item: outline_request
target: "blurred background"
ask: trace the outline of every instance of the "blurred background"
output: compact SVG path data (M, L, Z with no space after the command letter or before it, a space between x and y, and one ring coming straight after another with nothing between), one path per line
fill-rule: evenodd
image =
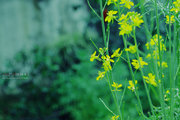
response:
M105 80L96 81L98 71L102 67L97 63L91 63L89 59L95 48L89 39L91 39L96 43L98 47L103 47L102 35L100 21L89 8L86 0L0 0L0 120L109 120L112 116L99 99L100 97L113 111L115 109L111 95L107 84ZM137 102L133 94L129 91L127 91L127 95L124 99L122 107L124 116L134 116L134 120L138 115L136 108ZM127 65L121 60L114 69L113 78L120 83L124 83L124 81L130 78ZM115 29L111 29L110 44L110 49L114 50L119 47L123 48L122 41L118 34L118 29L117 22L111 26ZM143 45L146 41L143 28L137 32L138 41L141 42L140 47L143 51ZM90 0L91 4L95 10L99 11L98 0ZM149 108L145 101L143 106L145 113ZM145 93L143 91L139 93L143 100L146 101L146 97L142 97ZM137 79L140 77L137 71ZM132 39L128 39L131 43Z

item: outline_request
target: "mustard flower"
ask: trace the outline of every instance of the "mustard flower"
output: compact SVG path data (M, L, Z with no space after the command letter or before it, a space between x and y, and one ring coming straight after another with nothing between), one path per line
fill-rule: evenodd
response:
M109 57L111 56L107 55L106 56L102 56L101 58L106 61L110 62L114 62L114 60Z
M115 3L119 0L108 0L107 5L109 5L113 3Z
M163 61L161 64L161 65L163 68L167 68L168 67L167 63ZM160 62L158 60L158 66L160 66Z
M106 53L107 48L99 48L99 53L102 55L104 55L105 51Z
M118 19L120 22L121 25L123 23L122 21L127 22L128 20L128 14L124 15L123 13L119 19ZM121 23L121 22L122 22L122 23Z
M129 35L132 31L132 28L137 26L140 27L141 23L145 22L142 20L142 16L136 12L128 12L125 16L123 13L119 19L118 18L119 23L117 23L121 26L119 28L120 30L119 35L123 35L125 34Z
M98 59L99 57L100 56L96 56L96 51L91 55L90 60L92 62L95 60L93 59Z
M160 51L164 51L162 50L166 51L167 50L165 45L161 42L160 43Z
M130 18L133 23L133 26L141 27L139 26L144 22L141 15L136 12L137 13L134 12L130 12L134 14L130 15Z
M97 80L101 79L105 76L105 72L98 71L98 75L100 75L95 79Z
M134 85L133 81L131 80L130 79L128 89L132 90L134 93L135 88L135 85L136 83L137 85L137 80L135 80L135 83Z
M112 116L111 120L118 120L119 116L119 115L115 116Z
M120 0L122 1L118 4L124 4L124 8L125 7L129 9L132 7L130 6L134 6L134 5L133 1L132 3L131 0Z
M165 102L166 101L169 101L170 99L169 94L170 96L170 91L168 90L166 90L164 97Z
M122 50L119 54L120 48L118 48L118 49L114 51L114 52L111 56L111 58L118 57L120 57L122 54Z
M117 16L113 16L119 12L111 10L107 13L107 17L105 18L105 22L112 22L110 21L114 22L112 21L117 18Z
M150 74L149 72L148 77L147 76L143 76L143 77L147 83L152 85L156 87L157 87L157 83L155 79L155 74L154 76L151 72Z
M159 51L158 50L154 50L153 53L154 54L152 54L154 59L159 59Z
M151 58L151 54L147 54L146 58Z
M174 17L176 16L172 15L170 18L169 15L166 15L166 24L169 24L169 20L170 20L170 24L174 23L175 21Z
M122 87L122 84L120 84L113 82L112 87L114 87L116 89L111 91L120 91L122 90L118 89Z
M148 50L149 50L150 46L149 47L149 43L146 43L145 45Z
M177 0L173 2L174 6L170 11L173 11L177 14L180 10L180 0Z
M105 56L100 57L103 59L103 67L105 71L107 71L112 70L111 63L112 62L114 62L114 60L109 57L111 56L107 55Z
M113 70L112 69L110 62L106 61L104 62L103 63L103 67L105 71Z
M169 94L171 92L168 90L167 89L166 94Z
M150 42L146 43L145 45L148 50L149 50L150 46L153 47L153 46L157 47L158 47L158 35L157 34L155 35L151 38ZM160 44L161 48L161 50L164 49L162 50L166 50L165 46L162 42L164 41L161 35L159 35ZM155 46L155 45L156 45L157 46Z
M121 24L119 29L120 29L119 35L124 35L125 34L129 35L132 31L132 25L125 23L123 24Z
M138 61L139 60L133 59L131 63L134 67L135 69L139 69L141 67L142 69L144 65L148 65L149 64L144 61L143 60L141 56L139 59L140 63L140 65Z
M135 46L130 46L130 47L125 49L125 51L128 51L133 54L136 53L136 46L134 45Z

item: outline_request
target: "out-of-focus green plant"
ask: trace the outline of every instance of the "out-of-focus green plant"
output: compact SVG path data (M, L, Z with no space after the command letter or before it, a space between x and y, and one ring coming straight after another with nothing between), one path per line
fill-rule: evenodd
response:
M72 40L63 44L63 40L57 43L43 47L36 46L34 49L28 52L22 51L16 54L13 60L9 60L7 63L7 71L0 71L3 73L28 73L27 79L4 79L1 83L1 90L0 107L1 105L0 115L3 120L22 120L31 119L36 120L40 119L47 120L56 120L60 119L67 120L90 120L109 119L108 112L104 107L101 102L96 100L103 96L105 102L113 106L111 98L110 98L108 89L104 83L96 84L95 80L95 74L97 71L95 65L90 64L89 57L90 52L88 47L84 47L90 43L84 42L77 42L77 43ZM76 40L81 37L76 36ZM105 89L98 89L102 87Z

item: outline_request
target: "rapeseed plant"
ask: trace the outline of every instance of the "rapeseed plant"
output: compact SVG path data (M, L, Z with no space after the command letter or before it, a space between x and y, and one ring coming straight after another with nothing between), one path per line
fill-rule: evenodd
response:
M108 109L113 115L110 120L123 120L125 119L121 111L121 105L124 95L126 92L126 85L120 84L113 79L112 75L113 69L116 64L121 58L126 61L128 65L131 77L127 84L128 84L127 88L135 94L137 100L138 112L140 117L145 120L160 120L158 119L167 120L169 119L176 120L180 119L180 110L176 109L180 103L178 100L179 92L175 92L176 87L175 83L180 83L178 82L179 78L180 60L180 51L177 49L180 49L179 34L179 22L180 0L177 0L173 2L170 0L167 5L169 10L167 13L164 13L166 19L162 20L169 28L167 28L167 36L160 36L159 15L158 4L157 0L151 1L141 1L136 5L130 0L106 0L103 8L102 0L99 0L100 7L100 11L101 15L99 16L97 12L90 6L94 13L100 18L102 27L103 36L104 44L105 48L98 48L92 40L99 53L96 56L96 51L90 56L90 61L98 60L102 65L103 72L98 71L98 77L95 79L98 80L105 78L107 80L114 102L116 106L116 115L108 108ZM119 27L119 36L123 41L124 45L124 49L117 48L110 56L109 42L110 30L111 25L114 21L118 23ZM155 34L151 34L152 32L148 27L144 5L149 4L154 4L155 10L151 13L155 12L156 18L156 30ZM144 46L146 47L147 52L145 53L138 48L136 36L136 30L137 26L140 30L143 23L146 32L147 42ZM150 110L149 115L144 112L141 100L139 94L139 90L137 86L138 82L138 86L142 83L147 96ZM109 10L105 19L105 22L108 22L107 27L105 26L103 18L103 11L106 5L106 2L108 6L114 4L118 11L114 10ZM155 106L152 100L150 92L155 94L158 98L160 106ZM130 9L134 6L139 6L141 10L141 14ZM134 42L132 45L127 46L129 36L133 38ZM141 79L136 80L136 72L140 72L141 76ZM117 91L122 91L123 95L118 97ZM125 50L126 58L121 57ZM172 38L172 30L171 32L172 26L174 29ZM163 73L168 70L168 75ZM130 58L130 52L134 58ZM128 11L123 11L126 7ZM170 46L166 47L167 42ZM144 69L149 67L148 71ZM168 84L169 89L166 89ZM119 101L119 97L122 99ZM167 62L165 57L167 57Z

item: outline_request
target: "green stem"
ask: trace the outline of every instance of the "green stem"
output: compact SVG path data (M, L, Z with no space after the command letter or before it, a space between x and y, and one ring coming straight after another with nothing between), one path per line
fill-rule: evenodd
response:
M163 93L164 89L164 83L162 79L162 58L161 47L160 42L161 42L159 38L160 34L159 27L159 17L158 13L157 0L155 0L155 5L156 19L157 30L158 38L158 47L160 62L160 75L157 76L158 80L160 79L161 80L160 85L159 91L160 93L160 101L163 111L163 115L164 113L163 118L164 119L166 120L166 117L165 106ZM158 71L156 72L159 73ZM155 69L157 70L159 69Z
M106 77L109 85L109 88L113 97L113 100L114 100L116 107L116 109L117 109L118 113L122 118L121 111L120 112L119 105L118 104L117 98L115 97L117 96L116 93L114 94L112 90L112 86L111 85L112 85L112 80L110 76L111 76L111 71L106 74ZM115 95L116 95L116 96Z
M139 96L135 82L135 78L132 68L130 61L130 59L128 51L126 51L127 61L128 59L128 64L132 78L133 82L135 86L135 94L137 98L139 106L140 106L141 113L143 117L148 118L144 115L142 106L141 104L141 101L139 97ZM126 50L127 48L127 43L125 38L123 34L123 40L125 48Z
M100 1L99 5L100 3L100 7L101 19L101 23L102 27L103 37L105 48L107 48L106 37L105 26L104 22L103 9L102 4L102 0L98 0ZM108 51L108 50L107 49L107 51Z
M145 88L148 99L148 101L150 105L150 106L153 116L155 116L153 108L153 106L150 96L146 83L143 77L144 75L143 70L141 68L141 64L140 66L140 72L143 79L143 81ZM136 48L137 54L138 63L140 64L140 59L138 58L140 58L137 46L137 42L135 33L135 29L134 27L133 34L134 40Z
M144 5L144 0L139 0L140 6L141 14L143 14L144 25L145 31L146 36L149 41L151 37L150 30L149 32L147 21L146 14L143 13L145 13L145 9L143 3Z
M174 70L172 63L172 59L173 60L171 55L172 53L172 48L171 33L171 14L170 10L171 8L172 0L169 0L169 32L168 36L169 40L169 75L170 79L169 77L170 83L170 91L171 95L170 108L170 118L173 119L174 119L174 114L173 116L174 110L174 89L173 91L174 85L174 79L172 79L173 74ZM173 57L175 57L174 55Z

